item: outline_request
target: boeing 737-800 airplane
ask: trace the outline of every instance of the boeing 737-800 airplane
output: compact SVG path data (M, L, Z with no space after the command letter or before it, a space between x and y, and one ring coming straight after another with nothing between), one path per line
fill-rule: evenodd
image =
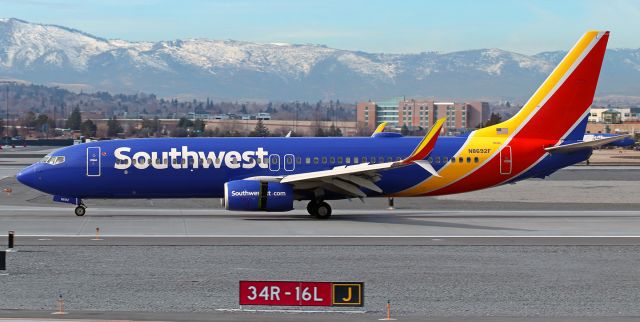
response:
M516 115L502 123L476 130L463 137L438 137L445 119L439 119L424 138L404 137L395 133L375 133L371 138L178 138L132 139L92 142L63 148L48 155L41 161L26 168L17 175L17 179L24 184L54 196L54 200L76 204L75 215L84 216L86 207L82 200L94 198L224 198L225 209L243 211L292 211L294 200L309 200L307 211L316 218L329 218L332 210L326 201L345 198L430 196L467 192L536 177L543 178L564 167L586 160L594 148L619 139L619 137L583 142L589 109L593 99L609 35L602 31L589 31L580 39Z

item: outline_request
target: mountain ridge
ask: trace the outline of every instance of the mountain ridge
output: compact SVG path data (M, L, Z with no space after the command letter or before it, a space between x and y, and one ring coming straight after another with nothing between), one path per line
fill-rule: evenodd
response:
M134 42L118 39L107 39L75 29L57 25L32 23L14 18L0 19L0 77L19 79L35 83L65 87L69 84L88 91L104 91L128 93L147 92L166 97L210 97L216 99L261 99L310 100L329 99L358 100L403 95L409 97L526 99L555 66L565 52L555 51L526 55L495 48L442 53L430 51L406 54L371 53L331 48L323 45L270 43L264 44L234 40L216 40L197 38L149 42ZM609 49L606 56L598 95L619 95L640 96L640 49Z

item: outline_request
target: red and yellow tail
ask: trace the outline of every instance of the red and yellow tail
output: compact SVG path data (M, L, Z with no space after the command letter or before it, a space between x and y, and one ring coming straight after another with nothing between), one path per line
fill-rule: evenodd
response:
M519 137L558 140L569 139L582 139L586 122L582 122L586 117L592 103L604 56L609 35L609 31L590 31L585 33L517 114L507 121L477 131L476 136L498 136L511 137L515 135ZM582 131L576 127L582 126ZM570 137L573 133L576 137Z
M477 130L470 134L454 156L458 162L448 162L437 171L440 176L432 176L412 187L394 194L398 196L437 195L471 191L501 184L513 179L539 164L548 154L544 147L560 145L566 140L581 140L585 132L586 122L595 91L608 40L609 31L591 31L585 33L517 114L502 123Z

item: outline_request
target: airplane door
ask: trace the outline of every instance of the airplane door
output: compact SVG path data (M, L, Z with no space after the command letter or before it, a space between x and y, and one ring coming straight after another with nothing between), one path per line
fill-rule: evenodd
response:
M101 147L87 147L86 162L87 166L86 173L87 176L101 176Z
M510 146L505 146L500 152L500 174L503 175L507 175L511 174L512 170L512 151Z
M269 157L269 168L270 170L275 172L280 170L280 156L277 154L271 154Z
M290 154L285 154L284 157L284 170L287 171L294 171L295 169L295 159L294 155Z

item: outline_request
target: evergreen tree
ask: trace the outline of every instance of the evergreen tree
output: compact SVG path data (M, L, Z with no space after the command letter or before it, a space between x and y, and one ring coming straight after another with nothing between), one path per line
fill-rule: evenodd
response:
M97 127L95 123L88 119L87 121L82 122L80 129L82 135L86 137L96 137Z
M339 127L337 127L333 124L332 124L329 129L327 133L327 136L339 137L343 136L341 131Z
M178 123L178 127L183 128L193 127L194 125L193 121L190 120L185 117L183 117L179 119Z
M404 136L408 136L410 133L409 129L406 124L403 124L402 128L401 129L401 134Z
M492 112L489 119L485 124L484 127L485 127L497 124L502 122L502 116L498 113L494 113Z
M66 128L68 128L72 130L80 130L82 122L80 109L77 105L73 110L71 114L66 122Z
M205 129L205 122L201 119L196 119L194 123L193 124L194 132L199 133L203 133Z
M123 129L116 117L115 116L111 118L110 118L107 123L107 136L112 137L117 136L117 134L123 132Z
M249 136L254 137L266 137L270 134L268 129L264 124L262 120L263 119L258 119L258 121L254 129L249 135Z

